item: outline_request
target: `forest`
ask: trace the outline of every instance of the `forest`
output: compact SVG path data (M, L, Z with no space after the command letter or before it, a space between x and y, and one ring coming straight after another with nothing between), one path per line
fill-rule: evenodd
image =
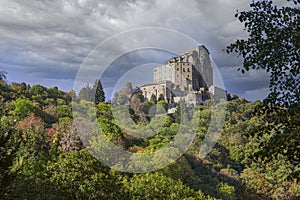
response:
M24 83L13 83L8 85L3 77L0 83L1 119L0 143L1 151L1 186L0 194L2 199L296 199L300 198L300 186L298 182L299 166L289 158L289 154L281 153L271 153L277 151L268 144L275 139L269 134L261 134L260 130L264 129L270 118L265 115L257 115L256 109L264 103L259 101L251 102L237 96L228 94L228 100L221 101L219 105L227 105L226 118L221 137L208 155L203 160L197 156L197 148L201 143L207 131L212 112L209 106L200 106L193 108L192 116L185 115L183 106L173 114L161 116L164 122L163 127L152 137L138 140L131 137L116 124L112 114L112 102L106 102L100 80L96 81L94 87L87 86L82 89L77 96L73 91L67 93L59 90L55 87L47 88L41 85L31 85ZM197 124L196 136L190 148L177 160L170 165L154 172L136 174L117 171L106 166L91 155L78 136L77 129L73 125L73 117L77 115L72 112L72 106L83 109L89 104L96 108L97 120L104 134L117 145L130 152L150 152L167 144L177 132L180 124L179 118L184 115L190 123L195 123L194 117L199 116ZM130 103L129 107L132 119L139 123L156 125L158 120L148 120L150 106L156 104L164 105L163 100L157 101L142 101L142 96L137 93L129 99ZM112 101L124 101L132 91L131 84L127 84ZM86 100L87 93L98 91L94 102ZM265 151L270 151L270 157L265 157ZM295 120L299 120L299 113L295 113Z

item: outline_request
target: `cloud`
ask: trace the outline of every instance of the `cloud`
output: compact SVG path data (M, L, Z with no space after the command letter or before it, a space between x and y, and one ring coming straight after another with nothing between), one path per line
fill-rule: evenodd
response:
M239 95L237 96L243 97L247 97L247 99L251 100L262 99L266 97L268 93L268 91L269 75L265 72L261 70L251 71L249 71L244 74L240 73L242 72L237 72L238 67L224 67L220 69L225 85L225 89L231 93L235 93Z
M243 94L243 96L247 96L248 97L247 99L251 101L254 101L258 99L262 99L266 98L269 93L269 88L267 87L263 87L265 88L260 88L252 90L245 91Z
M240 66L242 62L233 55L227 55L223 50L226 46L238 38L246 36L242 26L234 17L236 10L243 10L248 7L249 1L243 0L239 1L233 0L188 0L184 1L166 0L150 0L146 1L138 0L67 0L63 1L57 0L1 0L0 5L0 67L9 73L8 78L13 81L25 81L33 84L38 83L50 85L58 83L60 88L67 90L72 89L72 82L75 78L77 71L87 55L101 42L111 36L131 29L145 27L159 27L173 29L188 35L206 46L210 51L213 59L224 75L226 87L240 95L249 95L246 91L265 87L265 77L255 73L250 75L257 82L251 83L251 79L240 75L233 66ZM123 40L109 47L102 57L113 52L121 51L121 49L140 41L129 41ZM133 65L137 55L133 57L127 56L122 62L127 66ZM158 56L153 60L146 59L142 62L164 62L166 55ZM118 76L119 69L115 72L110 72L108 77ZM159 42L164 43L164 37L158 38ZM172 45L183 48L179 42Z

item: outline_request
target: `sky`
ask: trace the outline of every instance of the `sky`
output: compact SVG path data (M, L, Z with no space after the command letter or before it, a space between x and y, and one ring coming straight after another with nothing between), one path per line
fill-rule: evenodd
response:
M222 77L225 88L228 92L233 93L252 101L266 97L268 90L268 75L261 71L255 71L243 74L236 70L243 62L233 54L228 55L224 50L226 46L238 39L247 37L247 33L243 29L243 25L234 16L237 10L241 11L249 9L250 0L187 0L183 1L175 0L25 0L0 0L0 69L8 72L7 78L9 82L24 82L33 84L40 84L50 87L57 86L61 90L70 91L78 80L83 84L85 80L79 80L78 72L82 73L83 68L87 66L100 66L102 72L90 73L97 75L102 74L101 79L105 89L109 94L119 86L129 80L135 83L142 82L150 82L152 78L152 68L158 66L177 53L181 53L193 46L192 40L207 47L214 62ZM152 33L149 29L144 27L156 27L157 31ZM170 52L160 46L176 50Z

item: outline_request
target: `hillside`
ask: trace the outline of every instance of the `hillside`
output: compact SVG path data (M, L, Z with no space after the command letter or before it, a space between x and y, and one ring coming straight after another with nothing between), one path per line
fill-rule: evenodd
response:
M272 143L272 135L262 134L265 127L269 126L270 119L263 115L257 114L257 108L263 104L259 101L250 102L245 99L229 95L228 101L222 101L216 106L226 106L226 119L221 136L213 148L205 158L199 158L198 153L199 148L203 142L209 128L212 114L219 114L213 111L210 106L196 106L188 113L182 105L174 114L158 116L151 115L151 107L156 106L156 113L166 113L166 104L163 100L157 101L143 101L139 94L134 95L130 100L130 118L141 128L137 130L130 126L124 127L116 122L114 113L120 113L119 117L124 120L123 125L127 123L126 118L120 110L114 110L113 104L125 98L120 95L110 103L104 101L103 92L96 99L96 104L84 98L84 94L97 86L83 88L76 98L75 92L64 92L55 88L47 88L40 85L31 86L25 83L18 83L8 84L3 80L0 80L0 124L0 157L1 161L0 194L0 199L226 199L300 199L299 170L299 163L292 162L289 153L280 153L266 159L262 156L268 150L273 151L266 145ZM89 153L89 149L82 144L87 142L80 139L77 128L73 124L74 116L78 119L84 118L79 110L86 110L92 107L96 110L95 120L99 123L102 131L88 134L93 134L88 142L91 147L102 149L101 137L106 136L109 140L122 149L132 153L141 152L147 154L165 146L174 139L182 122L185 121L185 127L195 127L196 135L191 146L180 158L168 166L153 172L136 174L114 170L104 165ZM159 125L163 126L153 136L145 138L136 138L131 135L136 132L141 133L144 127L150 126L154 128ZM298 119L300 114L296 112L291 121ZM163 159L165 155L155 155L157 160ZM134 162L132 167L143 166L138 162ZM294 132L299 134L299 123Z

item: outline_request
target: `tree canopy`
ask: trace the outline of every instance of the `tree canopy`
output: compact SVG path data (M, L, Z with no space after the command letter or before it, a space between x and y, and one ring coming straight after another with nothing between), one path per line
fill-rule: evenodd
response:
M102 131L92 132L86 128L79 139L77 129L74 125L74 116L84 120L90 113L87 108L95 106L93 101L83 100L71 103L77 108L71 112L71 105L70 98L73 93L60 91L56 88L47 88L40 85L31 87L25 83L19 84L15 83L11 85L5 82L1 82L0 93L1 104L0 111L0 199L138 199L238 199L295 199L299 198L300 187L298 182L287 178L293 173L299 171L299 167L285 154L272 155L268 161L254 159L256 153L266 150L274 152L274 148L266 148L266 144L272 144L274 140L267 134L259 135L260 131L271 126L276 117L255 115L255 107L262 102L251 102L238 98L232 98L229 102L220 102L227 105L227 117L222 134L222 138L212 150L205 159L198 158L199 147L203 142L207 132L213 112L208 106L199 106L188 112L183 99L175 114L162 115L166 110L168 105L163 99L155 104L136 93L129 98L128 92L132 91L130 84L121 91L120 96L125 96L130 102L129 106L122 105L115 107L107 102L101 102L95 107L96 113L95 117ZM101 150L104 144L99 139L104 135L117 146L125 151L141 153L145 155L164 147L170 143L182 128L187 130L195 128L196 133L195 138L189 149L176 161L163 169L153 172L135 175L126 173L117 172L105 166L90 154L82 142L82 138L97 150ZM165 156L176 151L176 147L166 153L155 153L155 157L148 163L154 165L166 158ZM123 113L123 108L132 109L129 114L137 116L134 126L126 123L128 118ZM138 160L130 164L131 167L144 167L142 160ZM300 120L297 112L291 115L294 126ZM148 138L139 138L138 134L155 134ZM186 123L186 127L181 126L182 121ZM117 124L116 115L121 121ZM86 112L75 112L86 109ZM146 119L141 118L144 112ZM154 116L149 117L153 110ZM82 120L82 127L86 126ZM265 125L266 120L271 123ZM109 152L102 154L107 156ZM123 122L126 126L121 126Z
M105 102L105 95L102 84L100 79L97 79L95 82L94 87L93 85L93 89L95 92L95 104L97 105L101 102Z
M5 80L6 78L7 72L0 70L0 80Z
M250 4L251 10L239 12L235 15L244 26L249 35L248 39L239 39L227 47L227 52L230 53L235 52L243 58L243 66L238 70L241 70L243 74L245 71L262 69L270 74L270 80L269 85L270 93L265 101L272 103L279 103L289 105L300 101L300 89L299 85L300 79L300 67L299 63L300 59L300 10L297 6L300 2L299 0L293 0L292 3L286 3L286 6L278 7L270 0L263 0L261 1L254 1ZM290 0L286 2L291 2Z
M247 133L248 137L256 137L261 148L253 156L263 160L269 160L273 157L284 155L288 157L294 164L294 177L299 177L300 139L299 113L300 103L300 67L299 63L300 59L300 19L299 0L287 0L283 6L279 7L270 0L262 0L260 1L253 1L250 5L251 10L239 12L235 15L244 26L249 35L247 39L239 39L227 47L227 53L236 53L243 58L243 66L238 69L243 73L250 70L263 70L270 74L269 88L270 92L267 98L264 100L265 104L260 104L256 109L256 114L261 117L264 124L257 130L252 130ZM266 135L270 138L266 141L262 140Z

